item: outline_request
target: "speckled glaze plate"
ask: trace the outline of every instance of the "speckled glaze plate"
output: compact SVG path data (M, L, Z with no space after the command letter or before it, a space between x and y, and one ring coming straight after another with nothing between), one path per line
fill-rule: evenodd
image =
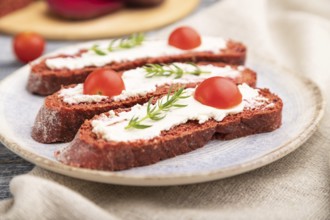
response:
M28 65L16 71L0 83L0 141L11 150L32 163L49 170L69 176L99 182L128 185L141 185L145 186L168 185L189 184L208 181L236 175L261 167L279 159L293 151L303 144L313 133L324 112L324 100L319 88L312 82L285 69L273 62L266 60L261 56L249 54L249 61L247 65L258 72L258 87L267 87L282 98L284 103L282 127L274 132L255 135L228 141L211 141L205 146L192 152L148 166L117 172L108 172L70 167L57 162L53 156L53 151L67 144L53 144L47 145L36 142L30 137L31 128L37 113L43 102L43 97L31 95L25 89L30 68Z

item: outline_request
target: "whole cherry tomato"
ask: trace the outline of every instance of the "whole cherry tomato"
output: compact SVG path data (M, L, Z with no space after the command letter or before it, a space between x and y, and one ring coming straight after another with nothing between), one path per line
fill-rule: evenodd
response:
M168 44L172 46L176 47L183 50L190 50L195 48L201 45L201 37L197 31L190 27L184 26L176 29L171 33L168 40Z
M212 77L205 80L197 87L195 91L194 98L201 103L205 105L221 109L226 109L234 107L242 102L242 96L236 84L231 80L227 78L221 77Z
M36 33L30 32L22 32L15 36L13 43L13 48L16 56L21 62L26 63L31 61L41 56L44 50L45 44L44 38L40 35Z
M118 95L122 94L121 93L125 88L125 86L120 74L112 70L103 69L99 69L94 71L86 78L86 79L84 83L83 92L84 94L95 95L102 95L112 97Z

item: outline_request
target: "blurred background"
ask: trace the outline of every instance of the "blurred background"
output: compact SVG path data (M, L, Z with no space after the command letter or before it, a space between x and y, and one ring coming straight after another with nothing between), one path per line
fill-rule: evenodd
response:
M284 86L291 77L283 79L281 75L290 74L311 79L322 89L326 102L330 103L328 88L330 81L330 53L330 0L309 1L291 0L174 0L46 0L0 0L0 80L10 75L25 64L17 59L13 47L17 35L29 31L38 35L37 39L45 45L40 54L44 55L59 48L85 41L125 36L135 32L145 32L148 38L166 38L170 31L183 24L191 25L204 35L219 36L240 41L248 46L248 65L259 73L262 79L264 61L284 70L280 75L273 74L275 81L285 80ZM126 200L132 196L129 204L121 205L110 199L111 204L105 203L105 196L112 194L107 185L104 191L91 187L90 195L95 198L99 196L103 201L95 204L103 204L110 208L114 204L112 211L123 210L125 214L132 210L157 218L160 213L167 219L176 214L187 219L330 219L329 198L329 165L330 109L326 107L324 117L313 136L299 149L279 161L254 171L226 179L202 184L186 186L165 187L157 194L158 190L154 188L128 191L123 187L118 195L127 194ZM0 144L0 200L11 196L9 190L9 182L13 177L30 171L34 165L20 158ZM304 90L320 95L315 88L304 79L300 86L307 86ZM315 96L301 96L301 100L307 103ZM17 201L7 200L7 206L19 206ZM296 88L294 83L283 92L288 94ZM322 112L323 102L311 107ZM304 115L298 115L294 124L300 123L299 119L304 119ZM33 50L22 50L28 54ZM55 211L49 207L46 212ZM265 71L266 76L273 73ZM30 212L31 206L25 206ZM287 143L295 144L295 140ZM33 201L32 206L38 208ZM167 212L161 212L165 207ZM115 189L122 188L116 185Z

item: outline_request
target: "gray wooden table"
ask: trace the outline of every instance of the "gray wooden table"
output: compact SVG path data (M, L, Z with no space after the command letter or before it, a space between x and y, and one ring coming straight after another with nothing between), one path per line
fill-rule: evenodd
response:
M12 178L17 175L26 173L30 171L34 166L34 165L17 156L0 143L0 200L11 197L9 190L9 183ZM12 52L12 36L0 35L0 80L1 80L12 73L23 65L17 62ZM54 41L47 41L46 49L46 53L47 53L61 47L66 46L74 42ZM220 0L201 0L201 3L197 11L210 5Z

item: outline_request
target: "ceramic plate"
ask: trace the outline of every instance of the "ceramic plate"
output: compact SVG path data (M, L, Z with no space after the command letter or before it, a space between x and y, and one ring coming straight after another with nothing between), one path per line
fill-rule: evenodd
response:
M281 158L296 149L306 141L314 131L323 114L324 108L324 101L318 87L312 82L307 79L299 77L274 63L254 54L247 65L258 72L258 87L267 87L282 98L284 103L283 116L283 123L280 129L273 132L255 135L228 141L212 141L202 148L186 154L151 165L118 172L109 172L92 170L70 167L57 162L53 156L55 150L68 144L51 144L47 145L36 142L30 137L31 128L37 113L43 102L43 97L32 95L25 90L30 67L28 65L16 71L0 83L0 139L2 143L15 153L35 164L46 169L69 176L99 182L128 185L142 185L146 186L188 184L213 180L232 176L258 168Z

